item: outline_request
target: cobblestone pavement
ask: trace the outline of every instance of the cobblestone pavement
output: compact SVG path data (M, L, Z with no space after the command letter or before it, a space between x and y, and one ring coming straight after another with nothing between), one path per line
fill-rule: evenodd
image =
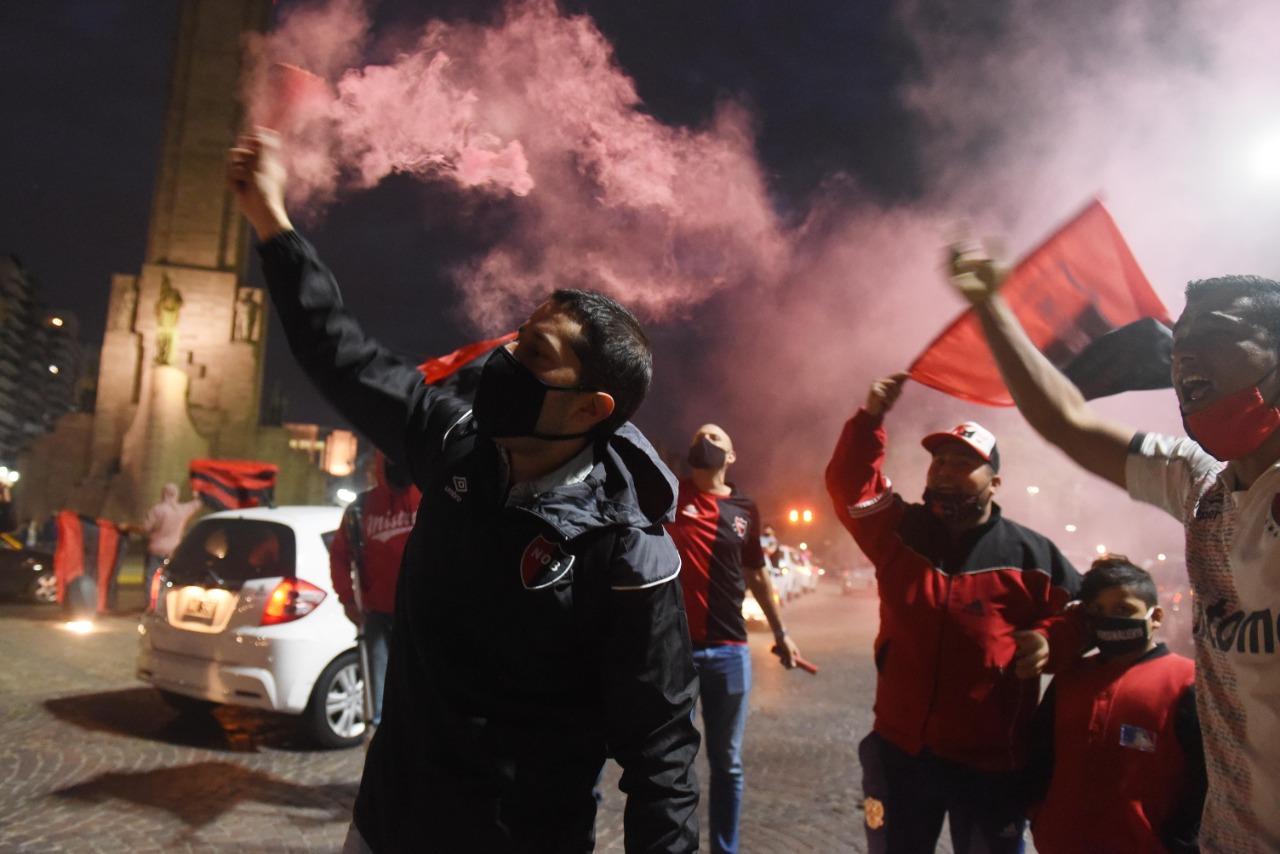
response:
M180 719L150 689L135 680L136 619L126 615L100 619L95 632L81 637L65 630L55 609L4 603L0 611L0 851L271 851L338 851L345 831L363 760L362 750L318 751L298 741L288 717L224 707L203 721ZM746 793L741 826L744 852L863 851L856 742L869 726L874 673L869 651L876 624L875 599L841 596L833 583L786 608L788 627L806 655L822 668L817 676L784 671L768 652L772 636L753 632L750 642L755 673L745 747ZM597 850L621 851L622 799L616 788L618 770L611 766L606 774ZM707 780L706 764L700 760L700 780ZM137 595L126 588L121 604Z

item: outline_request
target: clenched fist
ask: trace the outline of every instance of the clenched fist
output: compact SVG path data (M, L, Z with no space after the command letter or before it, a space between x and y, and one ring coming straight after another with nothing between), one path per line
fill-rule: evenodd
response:
M901 395L909 374L905 372L899 372L872 382L864 408L872 416L881 416L887 413L893 406Z
M240 136L235 147L228 151L226 176L228 188L234 194L241 209L260 239L264 241L292 228L285 210L284 193L287 175L280 149L280 138L275 132L259 127L254 132Z

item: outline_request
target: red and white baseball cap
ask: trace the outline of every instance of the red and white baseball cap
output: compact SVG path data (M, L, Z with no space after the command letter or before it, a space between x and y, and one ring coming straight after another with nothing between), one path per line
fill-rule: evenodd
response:
M995 437L990 431L973 421L968 421L958 425L949 431L930 434L923 438L921 443L923 447L932 452L945 441L959 441L971 448L984 460L988 462L995 471L999 471L999 454Z

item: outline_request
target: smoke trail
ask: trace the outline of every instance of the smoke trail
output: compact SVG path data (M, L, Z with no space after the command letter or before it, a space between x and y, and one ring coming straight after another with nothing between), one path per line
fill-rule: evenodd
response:
M341 68L331 59L323 68L332 83L332 96L302 115L289 141L292 203L303 209L319 210L345 192L372 187L393 173L445 181L510 198L518 213L513 230L486 255L456 272L471 320L487 329L516 319L555 285L589 285L613 294L652 319L675 315L718 290L778 275L788 252L755 157L750 120L744 111L727 104L705 129L667 127L644 112L631 80L615 64L611 48L588 17L559 15L552 0L513 3L493 26L431 22L389 61ZM364 56L368 27L354 0L289 14L259 48L260 68L271 62L305 63L318 53L331 58ZM250 97L264 98L260 73Z

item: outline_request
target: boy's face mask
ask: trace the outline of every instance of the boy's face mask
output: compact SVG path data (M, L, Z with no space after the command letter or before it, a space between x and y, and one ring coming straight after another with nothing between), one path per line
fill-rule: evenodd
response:
M1109 657L1119 656L1145 649L1150 639L1152 630L1150 621L1155 609L1152 605L1143 617L1094 616L1089 618L1090 627L1097 647L1101 655Z

